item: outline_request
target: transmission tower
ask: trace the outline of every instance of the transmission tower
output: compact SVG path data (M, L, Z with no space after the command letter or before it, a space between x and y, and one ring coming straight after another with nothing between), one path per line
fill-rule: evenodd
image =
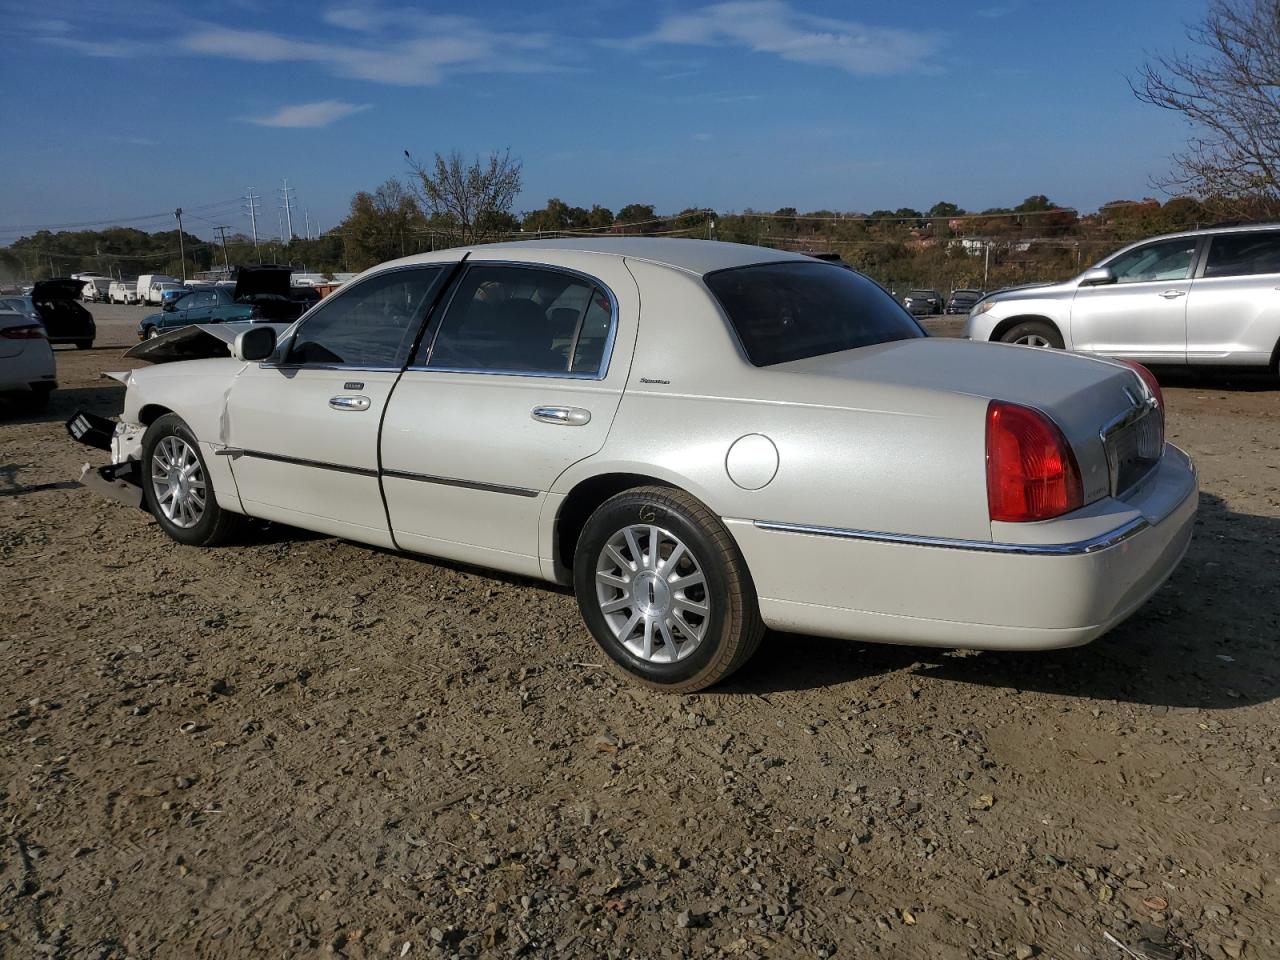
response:
M257 212L260 205L260 198L256 195L252 186L250 186L248 194L243 198L245 201L245 209L251 222L251 230L255 251L258 252L258 237L256 221L257 219Z
M281 201L284 212L288 232L284 242L288 243L292 241L294 235L292 225L292 207L295 190L288 185L287 178L283 178L283 184L282 189L278 191L281 197Z

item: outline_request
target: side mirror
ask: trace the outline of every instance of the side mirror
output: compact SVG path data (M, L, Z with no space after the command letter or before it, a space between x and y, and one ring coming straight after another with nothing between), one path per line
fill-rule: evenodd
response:
M273 354L276 344L276 337L275 330L270 327L263 326L249 329L237 335L232 348L232 356L239 360L252 362L266 360Z
M1109 266L1097 266L1089 269L1082 275L1079 281L1079 286L1091 286L1112 284L1116 282L1116 276Z
M175 305L173 301L168 301L163 303L161 308L163 312L171 312L175 310Z

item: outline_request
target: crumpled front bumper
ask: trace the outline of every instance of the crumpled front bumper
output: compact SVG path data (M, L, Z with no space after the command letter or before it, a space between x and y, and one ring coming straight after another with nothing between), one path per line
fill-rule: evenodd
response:
M112 459L109 464L97 467L85 462L81 471L80 482L101 495L136 508L143 507L140 470L141 442L146 427L111 420L83 411L79 411L66 422L67 433L77 441L91 448L111 452Z

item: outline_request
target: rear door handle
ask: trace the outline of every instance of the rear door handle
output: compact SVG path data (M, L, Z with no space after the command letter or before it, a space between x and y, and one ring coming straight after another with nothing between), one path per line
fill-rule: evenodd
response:
M369 397L340 395L330 398L329 406L335 410L360 412L370 410L371 402Z
M543 423L561 425L580 426L589 423L591 416L590 411L576 407L552 406L537 406L531 411L531 415L534 420Z
M1174 289L1170 290L1167 290L1159 294L1162 298L1169 299L1174 299L1180 297L1185 296L1187 292L1179 290Z

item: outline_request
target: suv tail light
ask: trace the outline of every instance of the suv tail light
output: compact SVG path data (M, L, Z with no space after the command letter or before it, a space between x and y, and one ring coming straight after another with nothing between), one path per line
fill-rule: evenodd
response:
M0 337L16 340L36 340L47 339L46 331L42 325L34 325L18 326L0 329Z
M1162 419L1164 415L1164 406L1162 390L1154 374L1145 366L1137 361L1127 360L1120 360L1119 362L1133 369L1157 402Z
M992 401L988 406L986 424L987 479L990 520L1021 522L1046 520L1080 508L1083 504L1081 475L1075 457L1061 430L1046 415L1028 407L1001 401Z

